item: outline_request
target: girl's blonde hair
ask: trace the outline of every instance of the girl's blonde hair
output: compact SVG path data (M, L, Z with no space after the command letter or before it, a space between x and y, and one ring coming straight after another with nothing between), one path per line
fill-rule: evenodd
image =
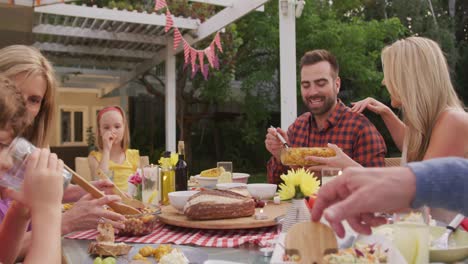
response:
M54 104L56 88L56 84L54 72L52 67L48 60L36 49L32 47L21 45L13 45L0 49L0 73L10 78L11 78L19 74L25 74L25 78L38 74L43 77L47 84L47 88L38 113L34 120L24 131L24 136L34 144L39 147L47 147L49 144L49 139L51 128L55 113L55 104Z
M463 106L454 89L451 82L448 65L441 49L437 43L429 39L421 37L411 37L397 41L391 45L384 48L382 52L382 62L383 66L385 83L393 99L401 102L403 113L403 121L407 127L406 135L408 144L407 162L422 160L427 150L430 140L433 128L440 114L449 108L464 111Z
M128 149L129 145L130 138L129 134L129 130L125 113L121 107L119 106L109 106L100 110L98 114L97 115L97 140L99 152L103 150L103 144L102 137L100 129L100 121L103 114L110 111L115 111L120 113L122 117L123 123L124 132L123 137L121 144L121 146L124 151Z

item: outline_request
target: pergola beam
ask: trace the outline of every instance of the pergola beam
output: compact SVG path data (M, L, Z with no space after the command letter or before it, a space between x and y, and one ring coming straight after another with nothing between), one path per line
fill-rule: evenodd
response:
M233 5L233 0L188 0L191 2L195 2L208 4L212 5L228 7L232 7Z
M66 45L54 43L41 43L37 42L33 44L37 48L42 51L63 53L78 54L98 55L103 56L111 56L124 57L145 59L154 55L154 53L150 52L134 50L128 50L112 48L91 47L82 45Z
M238 0L233 2L233 6L227 7L217 14L210 18L205 22L201 24L198 30L197 38L193 38L188 34L183 35L185 39L189 44L194 44L206 38L215 32L225 27L250 12L256 9L270 0ZM167 49L172 47L166 47L167 48L162 49L150 59L136 66L134 70L130 72L127 76L123 76L119 85L122 86L151 68L163 61L167 53ZM174 55L183 50L182 44L178 48L174 53Z
M119 77L127 72L128 71L120 70L106 70L89 68L73 67L69 67L55 66L54 69L56 73L61 74L78 74L93 75L97 75L110 76Z
M35 7L35 13L41 13L65 16L80 17L90 19L110 20L125 23L130 23L145 24L161 26L165 26L166 22L166 16L153 13L149 14L145 12L140 13L136 11L130 11L105 8L99 8L96 6L91 7L85 6L79 6L71 4L57 4L53 5ZM175 27L186 29L197 29L200 23L198 19L194 19L175 17L173 19Z
M36 6L36 1L34 0L14 0L13 3L15 5L25 6L29 6L31 7ZM48 5L66 2L71 2L76 0L62 0L64 1L58 0L41 0L41 6L44 5ZM8 0L0 0L0 4L10 4L10 1Z
M89 28L82 28L67 26L62 26L46 24L42 24L34 27L32 32L35 34L39 34L59 36L68 37L79 37L88 39L103 40L118 41L131 42L135 42L156 45L166 45L165 37L159 37L152 35L147 35L132 33L121 32L119 33L110 32L105 30L93 30Z

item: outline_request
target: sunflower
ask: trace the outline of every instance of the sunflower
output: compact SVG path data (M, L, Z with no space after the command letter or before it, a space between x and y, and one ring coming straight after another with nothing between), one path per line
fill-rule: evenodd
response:
M320 182L315 176L314 178L314 173L304 169L305 168L300 168L296 170L292 169L287 172L287 173L280 176L284 182L279 185L280 190L278 192L281 200L286 200L294 198L297 199L304 198L305 196L309 196L318 192Z

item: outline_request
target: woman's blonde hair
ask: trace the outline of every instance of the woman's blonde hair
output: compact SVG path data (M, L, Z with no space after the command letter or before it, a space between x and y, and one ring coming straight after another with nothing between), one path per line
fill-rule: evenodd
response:
M418 161L423 159L429 144L433 128L440 114L449 108L464 111L463 106L454 89L451 82L448 65L444 55L438 44L432 40L421 37L410 37L395 42L391 45L384 48L382 52L382 60L385 83L393 100L397 100L401 102L403 113L403 121L407 127L406 135L408 144L407 162Z
M125 113L121 107L119 106L109 106L100 110L97 115L97 140L99 152L103 150L103 144L102 137L100 129L100 121L103 114L108 112L111 111L115 111L120 113L122 117L123 123L124 132L123 137L121 144L121 146L124 151L128 149L130 140L129 131L129 130Z
M47 88L38 113L34 120L24 131L24 136L34 144L39 147L47 147L49 144L49 139L51 128L55 113L55 104L54 104L56 88L56 84L54 72L52 67L48 60L36 49L32 47L21 45L13 45L0 49L0 73L10 78L11 78L19 74L25 74L25 78L38 74L43 77L47 84Z

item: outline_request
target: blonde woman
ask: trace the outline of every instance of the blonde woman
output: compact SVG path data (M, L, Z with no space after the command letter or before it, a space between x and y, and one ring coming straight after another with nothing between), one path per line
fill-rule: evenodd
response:
M54 73L50 63L39 51L32 47L21 45L14 45L0 49L0 73L12 80L21 93L26 103L27 114L27 126L23 135L35 145L42 148L49 146L49 136L54 117L55 109L54 105L56 85ZM121 215L104 209L102 205L121 200L118 196L112 195L108 195L98 199L94 199L89 195L85 195L84 190L77 186L71 185L64 191L63 202L76 202L72 209L62 214L61 233L66 234L74 231L90 229L96 227L99 220L104 218L116 228L123 228L122 222L125 218ZM107 193L112 193L113 184L108 181L95 181L94 185ZM27 249L31 239L31 235L29 231L25 236L22 245L21 256L23 256ZM5 199L0 199L0 207L4 205L4 212L10 207L10 201ZM0 215L0 221L4 220L1 214Z
M17 87L23 95L27 107L29 124L24 133L25 137L38 147L48 147L49 134L51 130L50 127L53 121L55 109L54 105L56 86L55 78L52 66L44 56L37 50L31 47L20 45L13 45L0 49L0 73L13 80Z
M411 37L398 41L382 50L382 59L384 75L383 83L387 88L391 97L391 106L402 110L402 121L393 113L390 108L371 97L355 103L351 109L356 112L361 112L366 108L380 115L388 128L395 143L402 152L402 163L425 160L434 158L451 156L468 157L468 115L464 110L463 105L457 95L451 82L448 65L442 51L437 43L429 39L421 37ZM449 215L441 216L445 222L451 220Z

